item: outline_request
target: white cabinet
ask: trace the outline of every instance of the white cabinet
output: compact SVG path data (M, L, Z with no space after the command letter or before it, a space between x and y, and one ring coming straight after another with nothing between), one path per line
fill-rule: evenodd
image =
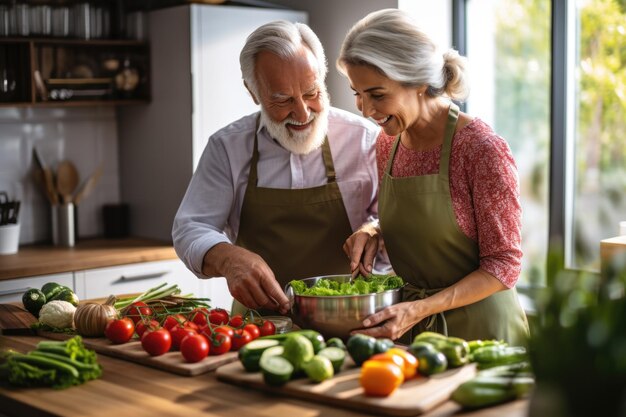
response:
M232 300L224 278L220 278L208 280L200 280L186 268L180 260L172 260L138 263L79 271L74 272L75 292L80 299L106 298L110 295L120 295L140 293L163 283L176 284L180 287L182 294L192 294L198 297L211 298L210 306L230 309Z
M20 301L22 300L22 295L30 288L35 288L40 289L45 284L49 282L55 282L73 289L75 288L74 284L73 275L71 272L40 276L0 281L0 303L6 303Z
M239 64L239 54L248 35L260 25L279 19L307 22L307 13L293 10L197 4L154 10L149 13L149 27L158 29L150 32L152 101L147 105L118 107L117 114L120 156L121 200L129 203L133 235L170 241L173 220L199 158L211 134L245 115L258 110L243 84Z
M192 273L188 271L182 262L178 260L161 261L138 263L79 271L75 271L76 294L82 299L102 298L112 294L117 295L140 293L145 291L162 283L177 284L181 289L182 293L192 293L196 295L200 295L200 282Z

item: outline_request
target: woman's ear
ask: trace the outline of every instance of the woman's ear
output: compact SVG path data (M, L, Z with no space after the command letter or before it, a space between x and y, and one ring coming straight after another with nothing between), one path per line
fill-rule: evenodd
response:
M246 89L247 89L251 96L255 104L259 105L260 103L258 99L257 99L255 95L251 90L245 81L244 80L244 85Z
M423 97L425 95L428 88L427 84L422 86L417 88L417 93L419 97Z

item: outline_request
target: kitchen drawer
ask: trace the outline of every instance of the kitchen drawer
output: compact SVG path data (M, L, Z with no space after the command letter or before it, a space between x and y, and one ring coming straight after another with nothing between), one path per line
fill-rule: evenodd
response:
M70 272L66 273L54 274L49 275L0 281L0 303L6 303L10 302L21 301L23 293L30 288L35 288L40 289L46 283L51 282L55 282L68 287L74 289L73 274Z
M188 270L180 260L167 260L151 262L137 263L120 266L102 268L79 271L75 271L76 293L81 299L103 298L112 294L117 295L136 293L140 293L165 282L169 284L178 284L183 294L192 293L196 295L200 295L200 280Z

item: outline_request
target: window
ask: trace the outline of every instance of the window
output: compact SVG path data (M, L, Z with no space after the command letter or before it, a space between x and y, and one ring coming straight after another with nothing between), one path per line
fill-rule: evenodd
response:
M467 102L467 113L480 118L493 127L498 134L506 139L514 155L519 173L523 214L522 247L524 253L522 273L518 284L530 284L545 285L545 269L548 244L548 224L549 220L548 199L550 135L550 0L466 0L466 54L470 62L471 92Z
M566 91L569 101L567 118L569 127L566 140L571 141L572 155L566 175L568 221L565 231L566 267L577 269L599 270L599 241L619 234L619 220L626 220L626 2L619 0L578 0L568 3L570 10L566 10L568 33L566 41L570 55L566 58L574 72L567 78Z

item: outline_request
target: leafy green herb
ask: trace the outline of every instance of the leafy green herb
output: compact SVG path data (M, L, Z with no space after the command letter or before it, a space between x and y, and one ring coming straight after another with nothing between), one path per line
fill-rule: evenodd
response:
M58 389L81 384L90 380L98 378L102 375L102 370L97 361L96 353L84 347L81 336L76 336L64 342L46 341L40 342L35 350L25 354L11 350L3 351L0 357L4 362L0 367L0 375L13 385L25 387L48 386Z
M298 280L292 280L290 284L293 290L296 295L329 296L356 295L361 295L377 293L402 287L405 283L401 277L393 275L383 275L373 274L369 277L357 276L352 283L348 282L341 283L334 280L323 278L317 281L313 286L309 287L302 281Z

